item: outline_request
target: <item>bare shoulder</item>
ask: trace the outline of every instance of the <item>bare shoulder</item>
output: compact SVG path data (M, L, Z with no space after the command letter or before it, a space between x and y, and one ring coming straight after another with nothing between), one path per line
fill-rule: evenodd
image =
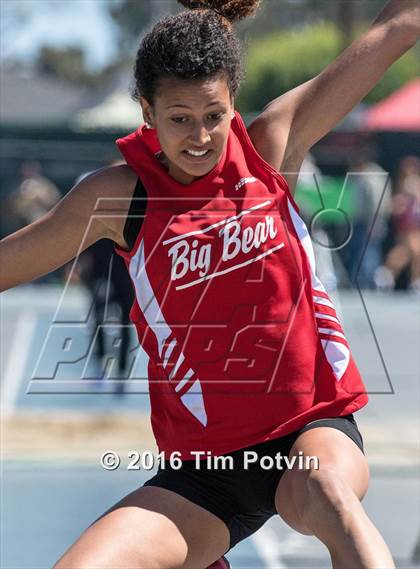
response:
M270 116L270 112L268 108L262 112L248 127L248 133L255 148L262 158L277 170L280 170L284 161L288 140L286 128L282 129L278 128L278 122L275 123Z
M123 165L113 166L103 168L92 173L85 177L78 185L82 194L89 203L89 209L101 223L105 228L106 237L110 238L123 247L126 246L123 236L123 231L126 219L137 180L137 175L128 165L124 164Z
M275 120L269 106L250 124L247 130L253 144L260 156L276 170L282 173L288 183L290 191L293 193L296 185L297 178L305 153L302 149L293 145L292 136L288 125L287 114L285 114L284 121L279 120L277 116Z
M104 199L115 198L125 198L130 197L130 190L132 193L138 175L126 164L120 164L122 165L104 167L89 174L80 181L78 185L89 187L90 191L98 198L104 197Z

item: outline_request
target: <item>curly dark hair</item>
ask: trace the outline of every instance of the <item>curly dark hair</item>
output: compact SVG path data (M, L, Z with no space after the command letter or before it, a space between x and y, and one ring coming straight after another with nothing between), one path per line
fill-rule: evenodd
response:
M235 97L244 74L241 44L234 31L232 23L255 13L261 0L178 0L181 4L191 9L162 19L148 32L142 41L137 53L134 70L135 85L132 94L136 101L141 95L152 105L159 80L165 76L188 80L199 79L222 75L226 77L230 94Z

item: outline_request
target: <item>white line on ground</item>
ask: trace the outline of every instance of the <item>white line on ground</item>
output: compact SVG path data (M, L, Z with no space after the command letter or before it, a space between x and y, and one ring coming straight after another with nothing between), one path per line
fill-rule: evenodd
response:
M288 532L285 534L281 526L283 525L279 518L278 530L277 532L274 524L265 526L257 532L251 536L258 553L263 560L268 569L287 569L288 565L286 564L285 557L290 556L297 553L301 554L307 547L309 538L289 528L285 530Z
M2 397L2 417L10 416L13 413L18 395L20 385L22 381L36 324L36 315L34 311L25 311L19 315L13 339L12 345L5 369L5 374L1 385Z
M281 538L277 534L272 527L268 526L261 529L250 537L251 538L259 555L262 559L268 569L274 568L277 569L287 569L283 562L280 548Z

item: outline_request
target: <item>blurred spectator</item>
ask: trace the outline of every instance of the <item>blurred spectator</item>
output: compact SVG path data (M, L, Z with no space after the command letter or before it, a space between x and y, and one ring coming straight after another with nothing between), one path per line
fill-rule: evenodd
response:
M353 175L351 181L355 190L352 194L354 210L352 222L353 228L353 234L348 244L342 249L342 258L351 282L356 282L360 288L375 288L375 273L382 261L382 244L386 236L387 222L390 212L390 203L391 189L389 179L385 170L363 153L359 153L352 159L350 171Z
M7 224L7 232L11 233L20 229L34 222L48 212L60 199L61 195L57 187L44 175L42 175L41 165L35 161L25 161L21 164L20 171L20 181L17 187L10 195L7 205L7 210L9 217ZM38 284L54 283L61 279L62 270L59 270L39 278L34 282Z
M394 288L402 274L406 269L408 278L407 287L414 290L420 290L420 158L413 156L408 156L401 161L396 182L396 190L392 200L392 228L395 244L388 252L384 265L378 269L375 279L378 288Z
M46 177L41 172L41 167L39 163L34 161L22 162L20 173L21 177L21 181L16 190L12 194L10 198L11 210L14 216L17 230L18 229L35 221L49 211L59 200L61 196L59 191L55 185Z

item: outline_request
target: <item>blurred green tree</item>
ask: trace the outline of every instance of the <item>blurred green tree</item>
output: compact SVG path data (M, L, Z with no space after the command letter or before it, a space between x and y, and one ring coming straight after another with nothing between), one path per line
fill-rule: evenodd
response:
M41 75L46 75L73 82L85 82L87 74L84 51L78 47L55 48L51 46L44 46L39 49L36 65Z
M117 27L120 53L122 58L132 54L133 50L133 45L136 46L142 33L148 28L150 24L167 15L176 11L181 6L174 0L142 0L138 1L130 0L114 0L109 6L109 13L113 22Z
M152 15L152 4L151 0L143 0L139 1L127 0L121 0L116 3L109 4L109 13L118 30L118 39L121 55L129 53L132 49L133 44L138 38L141 31L150 23Z
M257 112L272 99L313 77L329 64L350 41L358 28L365 29L366 23L375 18L386 0L370 0L366 2L358 0L270 0L263 0L257 17L246 20L239 25L238 30L248 46L247 69L247 78L239 94L237 105L242 112ZM49 75L91 86L97 85L111 77L114 72L131 63L139 38L152 22L165 15L184 9L174 0L109 0L106 6L112 21L118 30L120 52L118 58L99 73L87 70L83 51L78 47L60 48L45 46L40 50L37 63L39 70ZM389 69L384 79L365 99L369 102L374 102L384 97L418 73L417 53L413 50Z
M261 7L256 18L246 20L240 25L240 29L245 29L247 34L252 38L256 36L277 31L326 21L336 23L343 36L343 42L349 42L356 24L371 22L385 4L386 0L370 0L366 2L361 0L262 0Z
M247 19L238 26L239 35L253 37L262 35L283 29L323 21L334 21L342 32L345 41L351 37L354 26L357 22L371 20L380 10L386 0L370 0L366 2L358 0L262 0L261 6L256 18ZM119 32L119 43L121 51L125 54L131 53L133 48L133 41L136 42L143 31L154 21L166 15L184 9L176 0L110 0L108 7L109 13Z
M334 24L325 22L309 26L270 34L263 37L256 38L250 42L247 57L247 75L237 100L237 107L242 112L253 112L261 110L268 102L289 90L313 77L324 69L340 52L342 48L342 35ZM419 73L418 49L416 48L406 54L391 67L377 86L366 98L366 102L375 102L390 94Z
M103 68L98 72L93 72L87 68L86 64L85 53L80 47L73 47L57 48L50 46L43 46L39 50L35 64L38 70L41 75L53 77L61 80L79 84L88 87L96 87L114 75L115 71L119 69L120 63L117 61Z

